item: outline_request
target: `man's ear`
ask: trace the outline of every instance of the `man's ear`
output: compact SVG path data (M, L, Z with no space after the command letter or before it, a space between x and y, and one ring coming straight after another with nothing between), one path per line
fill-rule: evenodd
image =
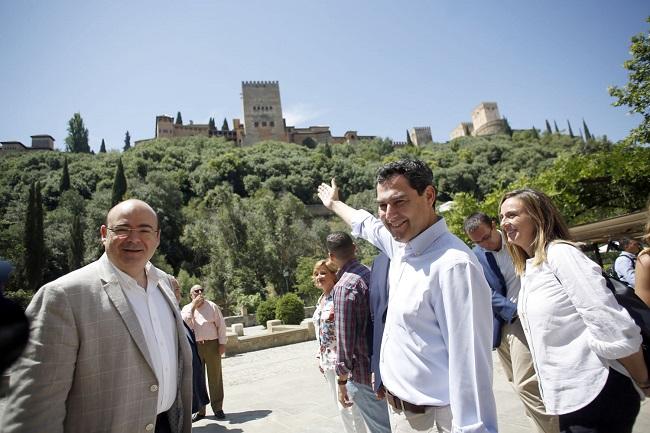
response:
M100 228L100 233L102 242L103 244L106 240L107 234L107 229L106 225L102 225Z
M435 203L437 195L436 189L432 186L428 185L425 190L424 193L426 194L427 198L432 204Z

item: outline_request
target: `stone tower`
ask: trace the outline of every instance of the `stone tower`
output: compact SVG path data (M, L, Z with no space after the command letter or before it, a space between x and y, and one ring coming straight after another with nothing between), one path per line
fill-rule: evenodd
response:
M245 132L244 145L250 145L263 140L270 140L287 141L286 134L282 111L279 87L278 81L244 81L242 84L242 93L244 117L244 124Z

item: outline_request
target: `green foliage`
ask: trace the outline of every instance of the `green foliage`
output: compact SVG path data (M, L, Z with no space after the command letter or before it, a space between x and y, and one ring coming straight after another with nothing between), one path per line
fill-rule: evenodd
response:
M216 127L214 118L210 117L209 120L208 124L208 128L211 132L212 131L216 130Z
M40 184L36 182L32 182L29 191L28 204L25 217L24 240L24 278L26 279L27 289L33 293L40 287L43 282L43 274L46 257L46 253L44 237L43 212L42 199L40 188Z
M183 123L183 122L180 110L179 112L178 110L175 122L176 125L182 125Z
M224 119L221 130L225 132L229 131L229 128L228 123L226 118L224 118Z
M593 139L594 138L590 132L588 127L584 119L582 121L583 125L584 137L586 141L589 141Z
M130 149L131 149L130 139L130 135L128 129L125 134L123 151L127 151Z
M104 139L102 139L99 151L99 153L106 153L106 148Z
M84 250L84 244L82 216L76 212L72 217L72 221L70 231L68 262L68 266L70 270L75 270L80 268L83 264Z
M615 106L626 106L630 108L629 112L642 115L642 123L631 131L628 140L632 143L640 143L638 144L650 143L650 32L647 33L640 33L632 37L631 42L630 51L632 58L625 61L623 65L628 72L628 82L624 87L613 86L609 88L609 94L613 97L618 99L612 104ZM645 20L650 23L650 16Z
M112 188L111 207L112 207L121 202L127 189L127 182L121 158L118 159Z
M300 324L305 317L304 306L304 302L294 293L287 293L278 299L276 307L275 317L280 320L285 324L295 325Z
M260 302L257 307L256 314L256 319L258 324L261 325L266 326L266 322L269 320L274 320L276 317L276 307L278 302L278 298L272 297Z
M299 257L296 268L296 282L295 286L297 294L305 301L306 305L315 305L322 291L315 286L312 276L314 264L319 260L326 257L311 256L309 257Z
M70 178L67 158L64 158L64 163L60 182L59 187L59 192L62 193L70 189Z
M545 120L546 128L546 133L550 135L551 133L552 135L552 130L548 120Z
M79 112L73 114L73 116L68 123L68 135L65 140L66 145L66 149L68 152L81 153L90 153L90 148L88 142L88 129L85 128L83 120Z
M569 135L571 138L574 138L574 133L573 133L571 125L568 119L567 118L567 122Z

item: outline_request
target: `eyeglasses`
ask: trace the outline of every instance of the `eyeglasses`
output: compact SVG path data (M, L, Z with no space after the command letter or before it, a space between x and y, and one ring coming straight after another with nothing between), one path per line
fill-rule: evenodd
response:
M194 294L203 293L204 291L204 289L197 289L193 291Z
M155 234L157 234L159 230L155 230L150 227L141 227L135 228L123 227L107 227L107 229L113 233L115 237L120 239L124 239L130 236L131 232L133 232L139 236L143 238L153 238Z

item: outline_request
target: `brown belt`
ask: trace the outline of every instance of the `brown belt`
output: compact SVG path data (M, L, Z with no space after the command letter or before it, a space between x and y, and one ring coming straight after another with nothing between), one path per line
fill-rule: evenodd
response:
M389 391L390 390L385 389L385 396L388 402L395 410L406 411L419 414L424 413L430 406L423 405L419 406L400 399Z

